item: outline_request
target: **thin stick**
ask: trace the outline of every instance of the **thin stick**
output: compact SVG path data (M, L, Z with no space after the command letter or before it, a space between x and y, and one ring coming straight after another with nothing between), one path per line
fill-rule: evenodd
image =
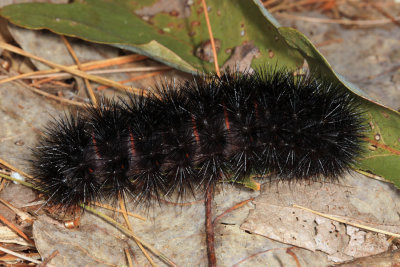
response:
M181 206L189 206L201 203L205 203L205 199L201 199L189 202L180 203L168 201L164 199L160 199L159 201L168 205ZM157 197L153 196L154 199Z
M39 94L57 101L59 101L63 104L68 104L82 107L86 107L87 105L87 104L71 100L56 96L57 95L50 94L39 89L28 86L30 90L31 90L38 94Z
M269 249L256 253L245 258L233 265L232 266L232 267L236 267L240 265L246 261L247 261L256 257L262 254L275 251L287 249L286 247L281 247L279 248L275 248ZM295 247L291 247L289 248L293 248Z
M268 12L273 13L277 11L286 10L287 10L293 7L298 7L304 5L310 5L316 3L328 2L332 0L315 0L313 1L307 0L303 1L296 1L292 3L282 3L274 7L270 8L267 7L268 3L266 4L264 1L264 5L268 10ZM343 1L335 0L337 4L338 3Z
M353 223L343 219L338 218L338 217L325 214L312 210L308 208L293 204L293 207L302 209L310 212L320 216L326 218L343 223L345 224L354 226L358 228L364 229L370 231L400 238L400 234L397 234L393 233L383 230L378 229L360 224L356 223Z
M218 62L216 50L215 43L212 31L210 22L209 20L208 11L205 0L202 0L202 3L205 17L207 25L208 31L210 38L213 54L215 70L218 77L220 77L221 76Z
M128 263L128 267L133 267L133 263L131 258L130 253L128 248L126 248L124 249L125 253Z
M376 180L388 182L382 177L362 170L361 170L353 168L353 170L368 177L372 179L376 179Z
M206 233L207 247L208 259L208 263L210 267L216 267L216 259L214 241L214 230L212 216L212 211L213 189L213 185L209 185L206 191L206 199L205 203L206 209Z
M327 19L311 17L292 15L293 14L280 13L276 13L275 16L285 18L300 20L308 22L318 23L335 24L349 25L370 26L374 26L387 24L392 23L399 21L400 21L400 17L395 17L392 19L367 20L353 20L331 19Z
M89 62L82 64L83 70L87 71L99 68L102 68L110 66L123 64L142 60L146 58L145 56L135 55L126 55L128 56L123 56L109 59ZM62 71L59 69L51 69L49 70L35 71L14 76L6 78L7 79L0 80L0 84L8 82L15 80L26 78L31 78L42 75L46 75L45 77L49 77L47 75L54 74ZM78 69L78 66L76 65L71 65L67 67Z
M176 266L176 264L169 259L162 253L156 249L146 242L142 240L133 233L128 229L121 224L117 222L110 217L98 211L92 207L84 205L85 204L80 204L80 206L96 215L108 222L114 226L126 235L141 243L142 245L150 251L157 256L169 266Z
M66 73L61 73L57 74L48 74L52 76L48 77L47 77L43 79L39 80L35 80L29 85L37 88L41 88L40 87L41 84L51 82L58 78L54 75L58 75L58 77L63 77L61 76L65 75L65 77L71 76L70 74ZM37 78L31 77L28 79L35 79Z
M45 259L43 261L39 266L40 267L46 267L51 260L59 254L59 252L60 251L56 250L54 251Z
M128 217L127 214L125 202L123 198L122 199L121 194L118 194L119 201L120 205L120 209L122 210L122 213L128 228L132 233L134 233ZM151 258L140 242L138 242L135 240L136 243L142 252L153 267L155 267L157 266Z
M49 71L45 70L46 71L39 71L26 73L18 75L17 75L0 80L0 84L6 83L12 81L25 78L29 78L31 76L35 74L40 74L55 73L61 71L57 69L53 69ZM50 72L51 71L53 72Z
M213 225L215 225L217 221L221 219L223 217L230 212L239 208L243 206L249 202L254 200L254 197L251 198L243 201L242 201L236 204L232 207L226 210L221 214L216 217L213 221Z
M91 75L79 70L52 62L34 55L23 50L17 47L11 45L4 42L0 42L0 47L7 50L23 56L29 57L33 59L37 60L54 68L60 69L83 78L86 78L95 82L101 83L115 88L120 90L125 91L131 92L137 94L141 94L142 92L122 85L116 82L99 76Z
M4 188L7 182L7 180L3 179L1 179L0 187L0 191L2 191Z
M16 172L22 175L31 179L35 179L33 177L29 175L15 167L11 165L11 164L0 158L0 164L11 170Z
M5 200L1 198L0 197L0 202L12 211L21 218L21 220L29 222L33 222L35 218L28 213L23 211L18 208L14 207L12 204Z
M151 77L156 76L167 71L170 69L166 69L164 70L158 71L149 73L142 75L134 77L124 80L118 82L118 83L123 84L128 82L132 82L135 81L140 80ZM110 86L106 86L102 85L104 86L100 86L96 89L100 91L101 90L107 89Z
M264 2L263 3L264 7L268 9L269 11L269 8L268 7L273 4L279 1L280 0L268 0Z
M291 248L287 248L286 253L292 256L294 259L296 263L296 265L297 267L301 267L300 261L299 260L297 256L292 250L293 247L289 247Z
M87 71L95 69L103 68L113 66L140 61L141 61L148 58L147 57L142 55L133 54L127 55L113 58L95 61L90 62L82 63L83 70Z
M75 52L67 39L64 35L60 35L60 36L68 50L71 55L75 61L77 66L79 70L83 70L82 67L82 66ZM90 98L94 107L95 107L98 105L96 97L88 79L87 78L83 78Z
M400 26L400 21L397 20L390 14L383 9L382 8L381 6L373 2L369 3L377 10L382 14L387 17L394 23L398 26Z
M4 252L17 257L34 263L36 264L40 264L43 263L39 261L26 256L15 252L0 246L0 250Z
M0 216L0 221L2 222L24 239L28 242L34 245L34 241L29 238L26 234L19 229L4 217L1 214Z
M11 177L7 175L0 173L0 177L4 178L8 180L14 181L25 186L41 191L42 191L39 187L35 186L35 185L28 182L22 181L16 178Z
M110 210L121 213L125 213L125 212L119 209L116 209L109 205L100 203L98 202L92 202L91 205L93 205ZM134 217L143 221L147 221L145 220L147 219L139 215L131 213L132 212L126 212L127 215Z
M163 70L167 70L171 69L171 67L165 66L160 66L158 67L136 67L126 68L110 69L92 70L86 71L86 73L91 74L109 74L117 73L138 72L149 72ZM37 75L33 73L31 73L35 75L31 75L28 77L24 77L27 79L34 79L51 78L55 79L56 78L60 79L63 78L70 77L71 75L67 73L61 72L63 73L59 73L41 74ZM44 82L40 81L42 80L35 82L36 85Z

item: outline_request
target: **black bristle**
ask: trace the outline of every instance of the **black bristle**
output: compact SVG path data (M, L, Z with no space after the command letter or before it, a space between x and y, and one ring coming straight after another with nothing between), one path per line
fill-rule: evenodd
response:
M228 175L228 152L229 148L227 132L224 117L224 110L221 104L223 93L219 82L215 77L214 79L198 81L186 85L183 89L189 100L188 111L191 117L193 130L197 146L195 164L198 170L199 183L205 187L213 185L222 178L226 179Z
M191 116L187 111L189 101L182 91L177 90L177 88L164 84L157 91L161 98L154 98L154 102L161 118L162 118L158 129L162 133L164 154L166 159L163 168L163 172L166 175L168 183L167 188L168 188L167 195L178 190L180 199L188 193L193 194L198 179L194 164L196 152L196 145L195 138L193 134L193 129Z
M178 191L178 198L195 193L196 189L203 190L222 181L241 181L248 176L275 175L288 180L328 178L334 179L344 174L362 153L362 138L365 127L361 109L355 97L342 86L323 79L315 79L312 75L296 77L288 71L263 69L252 73L240 73L228 72L220 78L216 76L206 76L180 84L166 83L160 85L151 97L129 96L129 100L102 102L101 106L87 108L84 116L70 116L49 124L47 135L34 150L33 166L41 188L48 194L51 203L57 203L68 207L82 203L86 204L104 197L129 196L136 202L150 204L152 199L159 199Z
M106 101L101 103L100 107L96 108L92 107L87 110L87 119L89 128L88 130L91 134L94 152L95 150L96 166L95 172L98 182L102 184L102 192L104 197L116 196L120 193L122 197L126 194L134 195L134 188L129 180L128 174L131 163L131 152L129 148L129 130L127 127L125 118L118 103Z
M87 123L81 116L68 116L60 120L56 120L49 124L46 132L46 136L40 140L39 145L33 151L33 174L40 179L35 180L36 185L42 189L49 197L48 201L53 204L60 204L61 206L68 207L81 203L87 204L98 199L100 193L101 183L99 183L95 171L97 164L90 134L87 130Z
M225 123L228 130L228 138L231 148L229 154L229 162L233 178L235 180L243 178L257 172L257 168L259 164L260 158L259 129L258 125L257 108L258 103L254 96L256 84L251 75L247 74L240 75L236 73L226 74L222 79L223 82L221 88L224 93L222 103L225 115Z
M160 113L155 104L152 98L145 98L142 96L130 96L130 102L125 102L123 108L123 112L127 122L126 126L129 131L129 139L131 155L129 174L129 180L135 189L135 201L139 203L144 202L148 205L153 195L156 199L167 192L167 180L165 175L161 169L165 161L165 155L163 149L163 135L159 130L162 120Z

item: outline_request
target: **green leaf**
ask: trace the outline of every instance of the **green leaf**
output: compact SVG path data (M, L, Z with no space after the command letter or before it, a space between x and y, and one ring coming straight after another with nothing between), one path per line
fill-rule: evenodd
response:
M364 100L363 105L367 112L367 116L369 127L369 131L367 137L365 138L368 143L366 151L363 158L359 162L358 168L362 170L367 171L382 177L391 182L398 188L400 188L400 113L377 104L366 100Z
M115 1L101 0L83 0L68 4L28 3L7 6L2 8L0 14L14 24L31 29L48 29L56 33L75 37L94 42L109 44L146 55L171 66L188 72L211 71L215 68L212 63L195 55L197 50L209 39L201 1L188 1L189 5L185 9L177 5L182 5L182 1L141 1L119 0ZM221 66L226 62L236 48L246 45L258 49L260 53L258 57L253 60L251 66L263 65L269 63L273 65L277 64L292 69L301 65L303 60L299 53L288 46L277 30L278 24L257 0L251 1L233 0L229 1L213 0L208 0L209 14L214 36L220 44L218 55L218 60Z
M361 108L366 111L365 117L368 128L365 139L366 140L365 153L359 161L356 167L361 170L369 172L382 177L391 182L398 188L400 188L400 113L396 111L381 105L367 98L366 94L354 85L345 80L343 77L334 72L327 61L303 34L291 28L286 28L280 27L279 31L286 39L289 45L298 50L307 61L311 70L319 73L334 82L340 82L360 98Z

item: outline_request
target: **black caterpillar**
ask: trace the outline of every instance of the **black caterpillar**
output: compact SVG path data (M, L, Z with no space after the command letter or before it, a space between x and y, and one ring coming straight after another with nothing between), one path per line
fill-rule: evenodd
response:
M45 191L51 203L69 207L82 203L86 204L104 198L114 198L119 194L132 197L139 203L149 203L152 198L166 196L176 191L182 196L212 186L221 181L240 181L249 176L279 175L281 179L298 179L337 178L347 171L362 153L363 116L356 98L342 86L314 78L310 75L297 77L285 70L270 70L262 69L251 74L230 72L220 77L211 75L176 85L172 83L159 86L150 97L130 95L128 100L112 101L103 101L99 108L89 107L83 112L53 121L48 125L46 135L34 150L32 162L35 176L39 179L37 185Z

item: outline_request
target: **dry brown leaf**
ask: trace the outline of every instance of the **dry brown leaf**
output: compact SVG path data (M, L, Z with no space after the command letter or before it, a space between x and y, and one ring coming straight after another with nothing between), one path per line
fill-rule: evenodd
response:
M390 244L382 234L373 233L327 219L291 206L294 204L332 215L372 227L400 234L400 225L398 218L400 196L396 195L396 190L388 184L367 178L355 173L342 178L339 183L308 183L298 182L290 184L282 182L273 182L264 186L260 196L254 200L256 207L250 214L246 221L240 228L285 243L305 248L314 251L322 251L328 254L331 260L339 262L357 257L377 254L387 250Z
M250 66L251 66L252 60L260 54L259 50L255 45L251 43L247 43L237 47L235 47L233 52L230 58L224 63L223 68L224 69L230 68L231 70L244 71L248 71L252 72L253 71Z

